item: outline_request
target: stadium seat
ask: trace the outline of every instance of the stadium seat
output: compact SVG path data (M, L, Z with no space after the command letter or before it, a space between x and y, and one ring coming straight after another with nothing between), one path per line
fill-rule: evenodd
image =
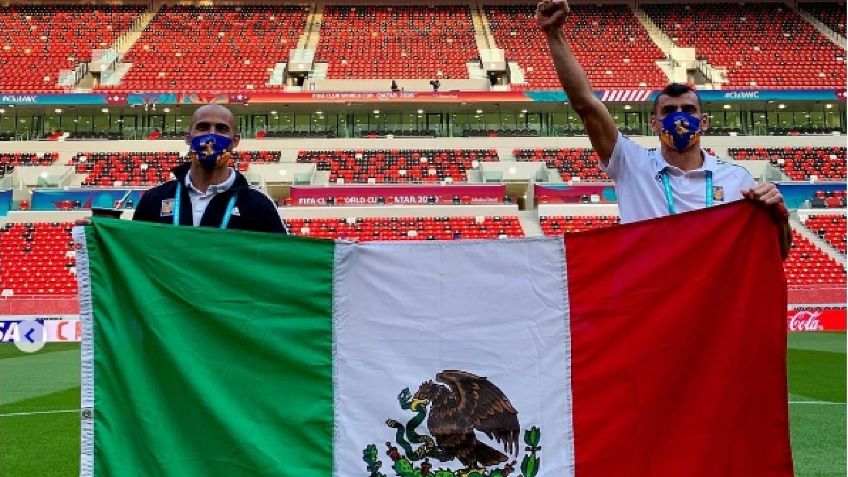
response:
M443 79L468 77L466 62L479 58L469 7L462 5L419 6L415 5L392 6L374 5L327 5L324 10L319 43L316 52L316 61L328 62L327 78L360 79L374 78L391 79Z
M606 173L600 170L598 163L598 157L593 149L573 148L569 149L514 149L514 155L517 161L524 162L545 162L546 167L558 170L564 182L568 182L576 178L582 181L611 181Z
M799 7L808 12L832 30L843 37L846 37L846 2L813 2L811 3L800 3Z
M771 164L777 167L792 180L799 181L805 181L813 179L824 181L846 179L846 147L833 147L827 148L817 147L795 148L790 147L774 148L758 147L754 148L728 148L728 154L735 160L769 160Z
M654 22L680 47L694 47L698 57L707 60L712 66L727 68L725 89L785 89L790 88L813 89L844 89L846 84L845 51L834 44L788 6L781 3L724 3L686 5L684 9L677 5L640 5Z
M213 6L164 5L122 61L133 64L119 85L105 85L98 88L107 91L234 92L252 91L257 92L280 91L280 87L267 86L274 64L288 61L290 50L295 49L304 30L309 7L297 5L265 4L224 5L217 4Z
M303 163L315 163L318 171L329 171L329 182L334 183L412 183L467 182L467 170L478 168L480 162L498 161L497 152L493 149L470 149L428 150L424 149L404 150L346 150L324 151L299 151L297 161Z
M77 174L88 174L82 182L83 186L109 187L118 186L152 186L166 181L170 179L172 169L188 159L176 152L128 152L98 153L84 152L74 156L69 164L74 167ZM247 170L250 163L265 163L280 162L280 151L235 151L236 157L233 166L243 172Z
M75 263L71 233L72 223L17 223L7 224L0 229L0 289L11 290L15 296L28 295L74 295L78 292L75 277Z
M29 153L0 153L0 177L11 174L16 167L21 166L48 166L54 163L58 158L58 153L45 153L41 154Z
M653 89L665 87L669 80L654 62L665 59L664 54L653 42L644 28L626 5L590 5L579 4L571 6L573 14L567 18L563 31L577 58L586 71L594 89L635 88ZM535 33L539 30L535 18L535 4L486 6L485 11L493 35L499 48L503 49L507 60L517 62L522 69L527 83L523 85L511 85L517 89L543 90L548 89L561 89L544 36Z
M287 219L287 224L291 232L295 235L329 239L344 239L361 241L388 240L442 240L516 238L524 236L518 217L512 216L490 216L488 217L422 217L378 218L333 218Z
M58 85L60 71L75 69L77 65L91 61L92 49L104 49L110 47L117 38L131 26L145 8L141 5L85 4L62 4L58 5L5 3L0 15L0 91L7 93L65 92L69 87Z
M793 243L789 256L783 263L788 285L795 287L811 287L828 285L845 287L846 281L846 271L845 266L835 260L798 232L793 230Z
M617 216L542 216L540 219L541 228L545 236L559 236L565 233L576 233L618 225L621 219Z
M817 235L823 240L843 254L846 254L846 215L815 215L809 217L804 222L805 227Z

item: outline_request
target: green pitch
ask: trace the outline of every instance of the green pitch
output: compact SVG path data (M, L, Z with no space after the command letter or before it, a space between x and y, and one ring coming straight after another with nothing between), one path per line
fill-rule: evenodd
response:
M0 344L0 475L7 477L61 477L78 475L79 463L79 373L79 346L75 344L50 344L35 354L23 354L12 345ZM791 429L796 475L802 477L846 476L846 333L798 333L789 336L789 376Z

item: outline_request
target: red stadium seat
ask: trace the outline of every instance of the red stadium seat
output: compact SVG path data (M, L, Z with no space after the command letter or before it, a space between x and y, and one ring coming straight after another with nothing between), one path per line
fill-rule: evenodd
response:
M277 62L287 62L290 50L295 49L299 38L305 29L308 6L270 4L218 5L210 6L164 5L124 58L124 62L133 64L119 85L105 85L97 89L112 91L233 92L251 91L256 92L280 91L280 86L267 86L271 71Z
M799 181L808 181L814 176L821 181L839 180L844 181L846 177L846 147L817 148L813 147L799 148L784 147L786 148L728 148L728 155L737 160L769 160L771 164L777 167L792 180Z
M76 294L77 290L74 267L75 259L69 252L73 252L73 245L70 233L73 223L17 223L5 225L0 231L0 290L11 290L15 296L26 295L49 295Z
M412 78L427 79L468 78L467 62L479 58L470 11L467 6L451 5L427 6L327 5L324 10L320 37L315 60L328 62L327 78L372 78L395 79Z
M291 232L296 235L330 239L338 238L361 241L388 240L445 240L515 238L524 236L518 217L512 216L496 216L492 217L411 217L389 218L334 218L286 219Z
M728 81L723 87L731 89L785 89L789 87L799 87L803 89L844 89L846 84L845 63L845 51L834 44L785 4L774 3L722 4L687 5L685 10L673 5L643 5L642 7L655 23L681 47L694 47L698 56L707 60L712 66L726 68ZM831 4L835 10L838 4Z
M579 4L570 6L573 12L567 19L563 31L576 56L586 71L593 87L597 89L632 88L652 89L665 87L669 80L654 62L666 58L627 6L623 5L587 5ZM527 85L512 85L520 89L561 89L544 36L528 33L539 30L535 19L535 4L529 5L510 5L486 6L485 11L494 37L498 46L504 50L507 61L516 61L523 70Z
M467 170L478 168L479 162L490 162L498 160L497 152L492 149L469 149L435 150L415 149L413 150L367 150L299 151L297 161L303 163L315 163L318 171L329 171L329 182L334 183L414 183L447 181L456 183L467 182Z
M72 5L18 4L4 4L0 22L0 37L4 40L0 49L0 91L7 93L64 92L67 88L58 85L60 71L74 69L77 65L91 61L92 49L107 49L124 31L128 30L144 9L143 5L76 4Z

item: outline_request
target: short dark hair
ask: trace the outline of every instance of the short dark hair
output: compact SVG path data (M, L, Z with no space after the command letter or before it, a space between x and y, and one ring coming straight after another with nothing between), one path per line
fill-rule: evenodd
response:
M701 99L693 87L687 84L677 83L671 83L662 90L655 98L652 109L652 114L656 116L659 98L664 95L671 97L678 97L690 92L694 93L698 99L699 110L703 113L703 104Z

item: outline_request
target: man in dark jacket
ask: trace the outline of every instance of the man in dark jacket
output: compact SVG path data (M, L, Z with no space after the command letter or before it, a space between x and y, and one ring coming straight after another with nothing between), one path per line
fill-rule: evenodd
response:
M173 169L175 179L148 190L142 197L134 213L133 220L138 220L190 226L206 226L278 233L286 234L286 230L272 200L262 192L251 187L242 174L230 167L233 149L238 145L240 138L236 128L234 115L222 105L206 105L199 108L192 117L190 129L186 139L191 149L190 161Z

